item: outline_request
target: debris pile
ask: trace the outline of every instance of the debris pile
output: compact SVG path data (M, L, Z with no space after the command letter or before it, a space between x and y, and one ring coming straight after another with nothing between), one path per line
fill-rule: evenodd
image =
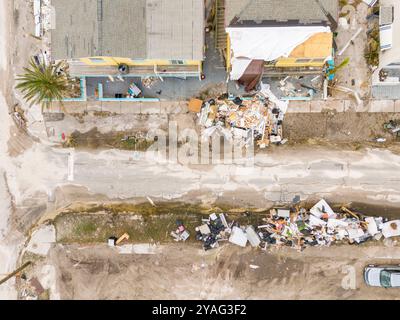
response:
M392 134L396 136L396 137L400 137L400 122L395 120L390 120L390 121L384 124L384 129L388 131Z
M323 79L322 75L318 75L314 76L288 76L281 80L278 87L281 92L281 95L286 98L294 98L292 97L301 98L299 97L306 98L313 98L316 94L321 92L322 85Z
M45 292L45 290L39 281L36 277L34 277L28 280L24 274L20 277L17 277L17 284L20 289L20 299L25 300L38 300Z
M236 222L228 223L224 214L211 214L208 219L203 220L204 224L196 228L196 239L203 242L203 248L207 250L218 247L221 241L228 241L242 247L246 247L248 241L251 246L265 249L269 246L287 246L301 251L309 246L329 246L337 242L342 242L346 241L351 244L358 244L372 239L379 240L383 237L387 238L400 235L400 220L390 221L381 217L368 217L353 212L345 207L341 208L339 213L333 211L326 201L322 199L309 210L302 208L297 205L289 209L274 208L262 219L264 224L256 226L249 225L241 226Z
M176 223L177 227L176 231L171 231L171 235L174 239L176 241L185 241L189 238L190 234L186 229L182 221L181 220L177 220Z
M259 148L264 148L273 143L280 144L287 142L283 138L282 125L284 117L288 104L277 99L269 89L269 86L262 83L260 92L251 98L244 99L237 97L233 99L222 97L215 99L211 99L203 103L198 113L200 125L204 128L203 133L203 138L208 138L218 129L228 139L237 143L241 143L247 146L253 144L256 139ZM197 111L193 106L190 110Z
M142 79L142 84L145 88L149 89L153 87L159 80L159 78L153 77L146 77Z
M218 217L216 213L211 213L208 219L203 219L204 224L200 226L195 228L196 234L196 240L203 241L203 249L208 250L219 246L219 241L226 241L231 233L232 228L235 224L233 222L229 226L223 213L218 215ZM247 243L247 237L246 240Z

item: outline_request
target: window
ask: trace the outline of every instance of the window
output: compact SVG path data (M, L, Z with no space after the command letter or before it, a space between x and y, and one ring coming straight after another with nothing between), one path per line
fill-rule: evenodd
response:
M104 60L101 58L89 58L90 61L94 63L104 63Z
M171 60L171 63L175 65L183 65L184 63L184 61L182 60Z
M321 58L317 58L319 59L313 59L312 62L319 63L324 63L325 61L325 59Z
M303 58L299 59L298 60L297 58L296 63L308 63L312 60L311 59Z
M388 288L386 287L391 287L391 271L387 270L382 270L380 274L380 281L382 286Z

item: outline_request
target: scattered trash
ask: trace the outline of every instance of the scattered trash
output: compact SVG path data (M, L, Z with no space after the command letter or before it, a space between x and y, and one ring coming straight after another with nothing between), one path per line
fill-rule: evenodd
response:
M386 142L386 138L380 137L376 138L375 141L379 143L382 143Z
M309 211L300 206L300 197L295 196L289 209L275 208L270 210L266 217L262 218L263 224L256 226L250 225L240 226L238 222L228 222L225 214L210 214L209 219L203 219L203 224L196 228L196 240L203 241L203 248L207 250L218 247L220 242L226 241L245 248L248 241L252 247L258 247L264 249L271 245L291 247L300 251L309 246L330 246L336 242L345 241L351 244L358 244L372 239L379 240L383 237L386 238L400 236L400 220L390 221L381 217L368 217L352 211L345 207L341 207L339 212L334 211L324 199L319 200Z
M189 102L188 107L189 111L193 112L198 113L200 112L202 107L203 101L199 99L191 99Z
M34 288L36 295L39 296L45 292L45 290L39 281L36 277L29 279L29 283L32 288Z
M253 226L248 226L246 229L247 240L248 240L252 247L257 247L260 245L261 241L259 236L255 231Z
M259 266L251 264L248 266L252 269L258 269L259 267Z
M126 239L127 240L129 240L129 234L127 233L125 233L120 237L118 239L115 243L115 245L119 245L122 241Z
M400 122L399 122L395 120L390 120L389 122L384 124L384 129L388 131L392 134L396 136L396 137L400 137Z
M152 206L156 207L156 206L155 204L151 198L147 196L148 197L146 197L149 202Z
M173 237L175 241L185 241L189 238L190 234L186 229L182 221L181 220L177 220L176 223L177 227L176 231L173 231L170 233L172 237Z
M248 239L244 231L240 228L236 226L234 226L232 230L231 234L229 238L229 242L230 242L237 245L242 247L246 247L246 246Z
M108 239L108 246L113 247L116 245L117 238L115 237L111 237L109 238Z
M142 79L142 84L145 88L149 89L153 87L159 80L159 78L153 77L147 77Z
M389 221L383 224L382 229L382 233L385 238L393 237L396 236L400 236L400 220L396 220L392 221Z

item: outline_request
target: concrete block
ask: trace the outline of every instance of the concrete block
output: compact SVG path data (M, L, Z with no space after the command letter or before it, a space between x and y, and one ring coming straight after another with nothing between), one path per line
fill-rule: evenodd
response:
M314 113L322 112L325 110L334 110L337 112L344 112L344 104L343 100L335 100L329 99L327 100L312 100L310 106L310 111Z
M121 109L120 102L116 101L110 102L104 102L106 101L102 102L102 112L107 112L119 114L121 113Z
M289 105L287 112L290 113L309 113L310 111L310 101L291 101L290 100Z
M395 103L395 110L396 114L398 112L400 112L400 100L396 100Z
M343 102L344 108L344 112L353 112L351 111L355 112L357 108L357 105L355 101L351 100L344 100Z
M121 114L140 114L141 112L141 108L142 102L138 101L121 101L120 104L121 110Z
M90 112L101 112L102 110L102 105L100 101L89 101L91 102L87 102L87 111Z
M164 114L173 114L182 113L181 106L179 101L161 101L160 104L160 112Z
M185 113L189 112L188 107L189 106L189 102L187 101L180 101L179 106L179 110L180 112L178 113Z
M369 112L394 112L395 110L395 101L393 100L372 100L370 105Z
M142 102L141 107L141 113L144 114L160 114L161 110L160 106L160 102Z
M66 110L68 110L69 113L83 113L87 111L87 102L68 102L66 103L68 104L64 103Z
M353 103L355 107L355 111L358 112L370 112L371 104L371 102L369 101L363 101L363 103L358 105L354 100Z
M48 107L43 109L44 112L55 113L63 112L63 109L66 109L66 112L70 112L68 107L68 109L61 103L63 102L57 101L53 101Z

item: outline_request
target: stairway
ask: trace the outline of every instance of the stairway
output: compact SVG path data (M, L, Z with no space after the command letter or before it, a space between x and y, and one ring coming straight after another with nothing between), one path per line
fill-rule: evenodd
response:
M216 37L215 46L216 48L221 50L225 50L227 46L227 35L225 31L225 0L216 0L216 22L215 33Z

